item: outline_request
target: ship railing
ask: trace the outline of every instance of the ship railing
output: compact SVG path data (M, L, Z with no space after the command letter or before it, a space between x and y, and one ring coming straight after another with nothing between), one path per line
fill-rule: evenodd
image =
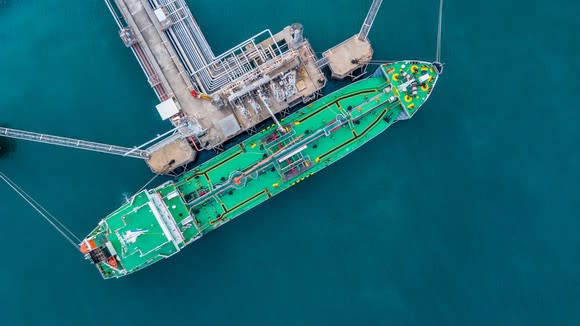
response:
M305 156L301 153L297 153L290 158L293 160L291 163L283 162L277 162L281 176L283 176L287 171L291 170L304 163L310 161L308 157Z
M271 154L277 151L278 151L278 145L282 145L283 146L295 140L295 137L296 133L294 129L291 129L291 130L275 140L275 141L267 143L267 149Z

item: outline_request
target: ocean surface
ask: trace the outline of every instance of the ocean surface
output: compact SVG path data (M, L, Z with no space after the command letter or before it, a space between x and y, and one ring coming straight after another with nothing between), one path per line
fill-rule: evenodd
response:
M106 281L41 218L5 185L0 183L0 325L388 325L580 325L580 108L577 97L580 91L579 1L489 1L445 1L442 59L447 67L428 103L413 120L400 123L352 155L211 234L170 259L124 279ZM154 108L157 102L133 56L118 38L115 25L102 0L0 0L0 124L17 128L130 146L140 144L170 127L160 120ZM82 237L152 176L142 161L19 141L9 142L0 159L0 169ZM261 0L197 0L189 3L216 54L266 28L276 31L293 22L301 22L315 50L321 52L357 32L371 0L296 0L284 2ZM434 59L438 0L389 0L384 3L370 35L377 60Z

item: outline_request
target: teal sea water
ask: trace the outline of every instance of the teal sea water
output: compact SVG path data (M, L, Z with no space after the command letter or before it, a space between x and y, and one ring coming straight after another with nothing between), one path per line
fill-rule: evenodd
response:
M352 155L187 248L173 258L124 279L103 282L95 270L4 184L0 184L0 325L181 325L580 325L580 210L578 186L580 179L580 109L576 97L580 89L579 43L579 1L446 1L443 56L447 68L429 102L413 120L399 124ZM132 55L117 37L115 24L101 0L0 0L0 123L13 127L130 146L137 145L168 128L153 109L157 101ZM81 236L94 227L97 221L122 203L124 194L138 190L152 175L141 161L16 141L0 159L0 168ZM317 51L323 51L358 31L371 0L294 0L275 6L268 0L201 0L188 1L211 45L218 53L266 27L275 31L295 21L304 23L305 33ZM387 0L370 36L375 45L375 59L434 59L438 1Z

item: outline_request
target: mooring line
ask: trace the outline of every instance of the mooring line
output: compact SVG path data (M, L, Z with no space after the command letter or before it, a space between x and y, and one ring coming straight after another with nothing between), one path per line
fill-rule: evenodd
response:
M440 0L439 11L438 23L437 42L436 58L436 62L441 62L441 46L442 30L443 6L444 0Z
M0 170L0 177L6 184L32 207L36 211L56 230L72 245L78 250L80 239L61 222L49 212L41 205L28 194L13 181L9 178Z

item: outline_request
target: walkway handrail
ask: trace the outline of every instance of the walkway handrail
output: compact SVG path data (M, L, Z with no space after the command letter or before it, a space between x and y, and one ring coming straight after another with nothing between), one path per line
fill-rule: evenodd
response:
M94 142L45 134L0 127L0 136L48 144L60 146L80 149L135 158L144 159L148 159L150 156L150 152L146 150L137 149L113 145Z
M364 22L358 35L359 40L363 41L367 41L368 35L371 29L378 12L383 1L384 0L373 0L373 2L368 12Z

